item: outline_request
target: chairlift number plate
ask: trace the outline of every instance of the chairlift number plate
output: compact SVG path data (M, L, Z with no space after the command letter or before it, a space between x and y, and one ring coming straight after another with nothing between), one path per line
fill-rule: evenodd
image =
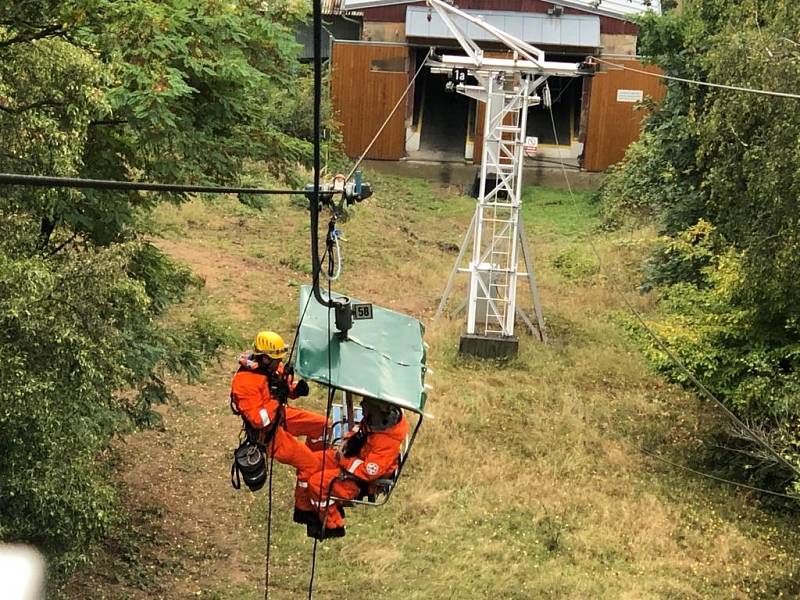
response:
M458 84L461 83L466 83L469 74L468 70L463 68L459 69L453 68L451 75L451 80Z
M353 304L353 318L356 320L364 320L373 319L373 305L370 303L365 303L361 304Z

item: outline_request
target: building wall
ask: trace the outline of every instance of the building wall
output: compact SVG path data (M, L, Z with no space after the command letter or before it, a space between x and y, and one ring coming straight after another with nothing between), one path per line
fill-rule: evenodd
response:
M331 99L335 117L341 125L346 154L351 157L358 157L363 153L409 83L408 69L409 49L406 45L374 45L359 43L335 42L333 46L331 88ZM397 110L368 154L369 159L399 160L405 156L405 110Z
M406 38L405 31L405 22L400 23L394 22L370 21L364 23L362 37L363 40L382 42L405 42Z
M544 13L554 5L543 0L461 0L458 4L458 8L470 10L489 10ZM384 7L367 9L363 11L364 22L400 22L405 23L406 7L409 5L395 5ZM601 33L637 35L638 31L638 26L628 21L605 16L600 16ZM590 12L572 8L564 8L564 14L595 14ZM424 1L413 5L425 6Z
M635 56L637 47L637 36L628 34L607 34L601 33L601 37L602 55L609 55L607 54L630 56Z
M570 146L540 147L540 156L552 155L566 159L576 158L583 152L583 167L591 171L602 171L622 158L628 146L638 138L643 111L634 110L635 103L617 102L618 89L643 90L644 95L658 100L663 97L663 88L658 79L625 71L615 71L598 75L585 81L577 139L570 140ZM340 116L347 155L359 156L405 87L414 69L410 64L406 73L377 73L370 70L369 61L380 54L381 45L356 47L336 44L340 51L334 51L332 85L334 105ZM407 4L364 10L362 40L384 43L405 43L405 17ZM405 155L407 142L411 142L409 150L418 149L419 141L411 130L407 141L404 123L413 104L411 99L404 110L399 110L377 144L369 154L369 158L398 159ZM635 56L638 28L634 23L601 15L601 55ZM479 10L506 10L530 12L545 12L552 4L543 0L460 0L459 8ZM477 107L477 136L473 143L474 157L478 162L482 143L483 105ZM410 49L396 46L389 53L409 53ZM565 13L588 14L578 9L566 8ZM628 64L637 68L642 66L634 60Z
M323 59L328 59L331 45L331 38L342 40L356 40L360 39L362 29L360 18L329 15L324 15L323 22L321 54ZM301 60L312 60L314 51L313 36L313 28L310 22L296 31L296 40L303 45L300 55Z
M583 167L589 171L603 171L623 158L627 147L638 139L642 120L646 114L637 103L623 100L630 99L631 92L641 91L643 97L659 101L664 97L666 90L660 78L609 67L609 69L597 74L592 78ZM654 73L661 73L656 66L646 66L635 60L627 60L617 59L615 63L629 67ZM620 94L622 89L622 101Z

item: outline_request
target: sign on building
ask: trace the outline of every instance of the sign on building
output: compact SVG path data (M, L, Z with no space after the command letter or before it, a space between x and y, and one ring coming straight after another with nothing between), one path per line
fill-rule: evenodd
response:
M538 137L528 136L525 138L524 151L524 155L527 157L531 157L535 156L538 151Z
M617 102L635 103L643 101L643 90L639 90L617 89Z

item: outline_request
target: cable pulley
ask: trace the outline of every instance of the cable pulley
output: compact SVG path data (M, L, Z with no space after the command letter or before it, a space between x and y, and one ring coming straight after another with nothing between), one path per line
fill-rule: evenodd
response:
M345 176L340 174L334 176L333 181L329 183L320 184L319 193L318 209L326 206L336 210L337 207L335 197L340 197L338 208L340 209L345 206L351 206L361 202L371 197L373 193L371 183L362 181L361 172L357 172L354 181L349 182L345 181ZM305 193L311 203L314 201L314 184L308 184L305 189Z

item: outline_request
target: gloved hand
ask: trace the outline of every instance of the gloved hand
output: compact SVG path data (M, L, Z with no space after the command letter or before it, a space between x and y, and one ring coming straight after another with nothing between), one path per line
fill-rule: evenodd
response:
M288 382L283 378L282 378L276 382L270 384L270 390L276 399L280 402L286 402L289 395L289 390L290 390Z
M294 390L294 394L298 397L303 397L309 395L309 388L308 383L304 380L300 380L296 385Z
M360 452L366 441L366 432L360 428L344 439L342 446L342 453L345 458L351 458L357 456Z

